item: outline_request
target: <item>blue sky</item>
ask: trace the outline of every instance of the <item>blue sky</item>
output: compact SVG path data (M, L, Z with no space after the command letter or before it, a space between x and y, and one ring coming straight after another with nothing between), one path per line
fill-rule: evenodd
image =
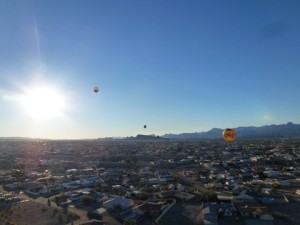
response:
M269 124L279 124L289 122L300 123L300 106L298 102L300 98L300 1L232 1L186 1L182 0L120 1L89 0L21 1L7 0L0 3L0 136L22 136L52 138L91 138L113 136L131 136L139 133L150 134L157 134L205 131L215 127L259 126ZM64 100L65 105L59 114L40 119L25 110L23 96L29 91L39 87L54 89ZM101 90L96 95L92 90L95 85ZM37 101L31 108L43 108ZM148 125L147 129L143 128L144 123Z

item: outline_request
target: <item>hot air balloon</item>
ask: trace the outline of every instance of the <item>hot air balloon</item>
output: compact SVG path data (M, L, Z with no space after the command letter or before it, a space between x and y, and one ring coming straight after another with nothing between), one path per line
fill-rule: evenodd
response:
M147 127L147 125L144 125L145 130Z
M99 88L98 87L94 87L93 91L96 93L100 92L99 91Z
M236 132L232 129L228 128L223 131L223 136L226 142L228 143L232 143L234 140L236 136Z

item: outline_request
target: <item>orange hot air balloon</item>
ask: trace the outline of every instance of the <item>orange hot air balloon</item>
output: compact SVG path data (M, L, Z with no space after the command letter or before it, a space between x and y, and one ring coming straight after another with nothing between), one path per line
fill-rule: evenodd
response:
M223 136L226 142L228 143L232 143L234 140L236 136L236 132L232 129L227 128L227 130L226 128L223 132Z

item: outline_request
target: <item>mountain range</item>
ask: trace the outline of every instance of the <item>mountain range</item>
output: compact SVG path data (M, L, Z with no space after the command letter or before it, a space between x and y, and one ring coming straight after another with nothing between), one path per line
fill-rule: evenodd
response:
M241 127L233 128L237 134L236 138L241 139L265 139L288 138L300 138L300 124L295 124L291 122L286 123L288 124L272 125L267 125L259 127L250 126L246 127ZM157 136L153 134L149 135L142 135L140 134L134 137L124 137L126 138L119 137L117 138L113 137L101 138L97 138L100 140L116 140L120 139L127 140L162 140L166 139L185 140L215 139L222 139L222 135L223 129L218 128L214 128L206 132L183 133L179 134L168 134ZM42 138L15 137L0 137L0 141L4 140L46 140L48 139ZM92 140L91 138L87 140Z
M251 126L247 127L241 127L233 128L237 134L237 138L242 139L256 139L279 138L300 138L300 125L290 122L286 124L276 125L269 125L258 127ZM177 134L166 134L161 136L162 138L175 139L218 139L222 138L223 129L218 128L214 128L206 132L185 133Z

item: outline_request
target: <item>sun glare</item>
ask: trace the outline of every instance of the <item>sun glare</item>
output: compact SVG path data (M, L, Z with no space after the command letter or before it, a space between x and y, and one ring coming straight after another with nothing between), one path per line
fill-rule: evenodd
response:
M49 88L35 88L37 89L28 90L21 99L24 106L28 114L30 114L34 119L43 120L61 116L63 115L63 112L66 107L65 99L64 98L57 90Z

